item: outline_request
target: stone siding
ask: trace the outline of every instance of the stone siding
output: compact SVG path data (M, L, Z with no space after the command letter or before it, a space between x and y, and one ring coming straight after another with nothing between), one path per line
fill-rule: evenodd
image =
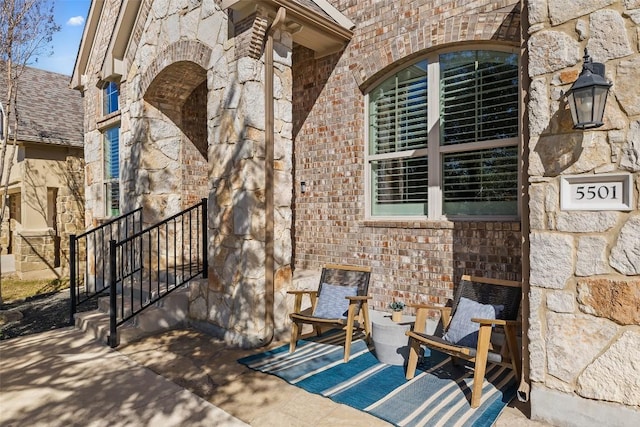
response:
M528 115L530 136L529 149L531 272L529 348L532 386L532 417L563 425L640 425L640 389L637 384L640 374L639 331L640 251L640 213L638 206L640 179L640 109L639 65L640 3L636 1L528 1L529 21L528 49L531 84ZM560 208L560 179L563 175L576 174L588 176L611 172L632 174L632 211L568 211ZM603 62L606 67L606 78L613 83L606 106L604 126L592 131L575 131L563 93L569 89L581 70L584 47L595 62ZM613 419L608 408L618 408L619 417ZM572 412L581 412L580 417L573 417ZM558 392L565 396L558 400Z
M423 1L405 2L389 1L334 1L331 3L356 24L353 39L343 52L316 59L312 51L299 46L294 47L294 72L293 79L295 158L295 201L294 256L296 269L318 270L326 263L365 265L373 267L370 294L374 297L372 307L383 310L394 297L409 302L426 302L444 304L452 296L454 284L462 274L474 274L513 280L521 280L521 222L385 221L365 221L365 193L364 158L367 146L365 139L365 108L363 91L395 66L456 42L481 42L517 46L520 39L519 1ZM300 182L306 183L306 193L300 191Z
M230 22L230 14L220 9L219 2L209 0L198 2L183 0L142 2L126 54L126 72L121 78L120 111L112 116L102 117L100 107L100 71L106 51L95 48L86 74L85 99L93 107L85 110L88 121L87 148L87 191L88 224L95 223L103 208L101 130L110 124L121 123L121 212L142 206L145 223L151 224L208 197L209 259L209 281L192 286L190 316L194 322L207 326L230 341L255 344L267 339L271 332L265 307L266 278L265 259L267 252L265 206L268 191L274 192L275 276L276 334L286 330L287 302L285 291L291 284L291 200L292 188L291 35L278 31L274 33L275 49L275 156L273 165L265 165L265 141L264 58L261 45L270 12L260 8L243 22ZM106 1L96 40L107 40L113 29L120 2ZM265 166L274 168L274 186L267 188L265 184ZM237 23L239 38L234 37L233 30ZM254 48L256 36L260 39L259 49Z

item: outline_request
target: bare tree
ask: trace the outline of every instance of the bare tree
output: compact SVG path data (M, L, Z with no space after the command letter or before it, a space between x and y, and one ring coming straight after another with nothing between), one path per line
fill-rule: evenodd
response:
M2 118L0 129L0 185L2 189L0 204L0 226L3 222L7 205L10 175L15 157L19 132L19 105L18 88L21 76L26 66L34 63L40 55L50 54L52 35L61 29L55 22L53 13L55 0L0 0L0 71L2 75L0 79L0 88L5 90L4 96L0 101L3 107ZM0 286L0 303L2 303L2 295Z

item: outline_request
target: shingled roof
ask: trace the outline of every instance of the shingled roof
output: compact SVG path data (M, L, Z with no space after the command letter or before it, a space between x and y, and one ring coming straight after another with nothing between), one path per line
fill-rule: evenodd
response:
M295 0L295 2L307 8L312 10L321 16L325 17L325 18L335 22L335 21L330 15L326 13L326 11L319 6L312 0Z
M83 147L83 105L82 98L79 92L69 88L70 76L32 68L27 66L19 79L18 94L19 118L18 141ZM5 82L6 76L3 71L0 76L1 100L5 101Z

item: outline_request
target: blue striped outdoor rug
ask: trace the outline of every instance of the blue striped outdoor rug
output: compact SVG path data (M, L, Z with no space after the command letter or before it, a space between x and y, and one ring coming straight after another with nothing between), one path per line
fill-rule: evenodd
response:
M470 401L473 371L463 366L453 366L448 356L438 352L426 350L424 361L419 367L414 379L406 381L404 367L380 363L370 351L362 339L353 341L349 363L343 363L344 333L340 331L299 342L296 350L292 355L288 351L288 345L240 359L239 362L255 370L275 375L310 392L322 395L340 403L354 407L398 426L491 426L502 410L515 395L518 384L512 370L489 363L483 389L481 406L475 410L470 408Z

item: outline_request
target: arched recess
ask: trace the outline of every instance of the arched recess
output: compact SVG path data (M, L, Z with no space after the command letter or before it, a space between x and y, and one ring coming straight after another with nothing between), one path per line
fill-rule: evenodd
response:
M166 206L167 210L161 209L165 215L178 208L187 208L208 195L207 181L208 159L207 114L207 72L200 64L187 60L179 60L159 70L152 65L145 75L147 79L150 73L157 73L150 79L143 96L145 103L145 119L149 128L147 146L143 151L143 167L147 168L149 179L149 200L156 200L152 204L158 207ZM176 206L172 200L180 199L180 206Z
M200 65L187 61L181 61L170 65L159 73L151 83L143 97L145 101L154 106L178 126L205 159L207 158L207 128L206 124L207 114L206 102L207 94L206 71Z

